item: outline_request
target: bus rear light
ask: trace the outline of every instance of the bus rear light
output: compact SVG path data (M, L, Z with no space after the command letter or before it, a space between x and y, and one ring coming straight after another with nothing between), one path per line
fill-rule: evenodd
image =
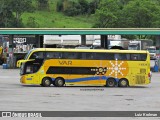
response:
M148 77L151 77L151 73L152 72L148 73Z

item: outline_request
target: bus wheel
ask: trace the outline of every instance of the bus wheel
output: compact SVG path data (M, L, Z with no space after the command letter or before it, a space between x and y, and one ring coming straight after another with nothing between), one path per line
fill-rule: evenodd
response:
M56 87L60 87L64 86L65 82L63 78L56 78L54 82L56 83L54 83Z
M127 87L128 85L128 80L123 78L119 80L118 85L120 87Z
M107 82L106 85L108 87L115 87L116 83L116 82L114 78L108 78L106 82Z
M51 85L51 79L49 78L43 78L41 86L48 87Z

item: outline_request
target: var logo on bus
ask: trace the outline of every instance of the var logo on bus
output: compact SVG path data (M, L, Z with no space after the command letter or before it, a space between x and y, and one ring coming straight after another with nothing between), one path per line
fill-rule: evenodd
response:
M72 61L59 61L59 64L62 65L72 65Z

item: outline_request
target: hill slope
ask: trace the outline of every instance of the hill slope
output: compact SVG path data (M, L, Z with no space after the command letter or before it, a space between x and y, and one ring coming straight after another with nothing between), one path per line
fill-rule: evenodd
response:
M30 20L29 18L35 19L34 20L36 24L35 28L36 27L45 28L91 28L93 25L93 18L90 16L84 15L86 16L78 16L72 17L66 16L62 13L58 12L55 11L56 1L50 1L49 8L51 10L39 11L37 10L32 13L26 13L22 14L22 21L26 27L28 27L27 24Z

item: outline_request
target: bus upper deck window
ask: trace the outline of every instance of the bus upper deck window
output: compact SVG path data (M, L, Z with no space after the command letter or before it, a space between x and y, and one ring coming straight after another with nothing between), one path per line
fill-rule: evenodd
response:
M139 55L140 54L131 54L131 60L140 60L139 57L140 59Z

